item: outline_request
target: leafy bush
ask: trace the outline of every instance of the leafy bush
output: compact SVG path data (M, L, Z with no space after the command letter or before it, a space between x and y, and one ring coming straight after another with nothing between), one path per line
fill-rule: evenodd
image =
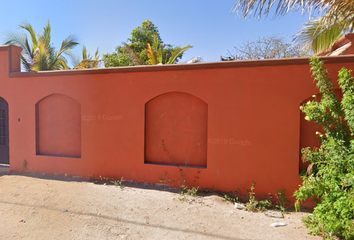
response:
M298 199L294 207L298 210L301 202L311 197L318 202L314 210L313 214L304 219L305 225L309 227L311 233L321 235L327 239L333 239L336 237L347 239L354 239L354 155L354 141L353 137L354 129L354 82L350 70L344 68L340 70L339 75L338 83L343 94L342 100L337 96L334 90L334 85L329 77L328 70L323 67L323 63L317 58L311 58L311 69L317 86L321 94L318 100L315 95L313 100L300 107L301 111L306 114L305 120L313 121L324 129L324 133L316 132L321 141L321 145L318 149L309 147L302 149L303 160L310 162L307 173L303 178L303 184L293 195Z

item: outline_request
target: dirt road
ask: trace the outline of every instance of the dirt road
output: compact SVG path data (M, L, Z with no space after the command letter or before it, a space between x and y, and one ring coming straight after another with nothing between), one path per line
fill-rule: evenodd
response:
M3 169L0 173L0 240L8 240L24 239L28 240L53 239L181 239L227 239L231 240L246 239L318 239L322 238L307 235L307 229L301 224L301 218L306 213L286 214L284 219L280 219L268 217L261 213L252 213L235 209L231 203L218 196L214 195L199 197L189 197L185 200L177 193L156 188L152 189L148 185L130 183L127 187L122 188L112 185L103 185L87 182L61 179L61 180L48 179L31 176L9 174ZM287 226L275 228L268 225L275 222L285 222Z

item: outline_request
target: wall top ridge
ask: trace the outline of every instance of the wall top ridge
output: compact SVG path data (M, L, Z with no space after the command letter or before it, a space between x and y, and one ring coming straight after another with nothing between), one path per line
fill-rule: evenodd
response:
M190 70L206 70L213 69L236 68L245 68L275 66L302 65L309 65L309 57L294 58L272 59L243 60L235 61L206 62L202 63L184 64L156 65L132 66L120 67L102 68L96 69L74 70L47 71L35 72L20 72L20 68L18 64L20 61L20 57L19 53L21 49L20 47L11 45L0 46L0 51L9 51L10 75L9 73L10 78L35 77L57 76L70 75L104 74L119 73L148 72L162 72L167 71ZM349 55L333 56L326 56L320 58L327 63L343 63L354 62L354 54Z

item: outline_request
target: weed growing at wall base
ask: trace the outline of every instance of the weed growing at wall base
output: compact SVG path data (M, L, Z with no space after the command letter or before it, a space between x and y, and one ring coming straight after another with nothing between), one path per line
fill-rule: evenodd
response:
M313 77L322 96L320 100L315 99L300 107L301 111L306 114L305 120L312 121L323 127L324 133L316 133L322 142L319 148L311 148L309 147L302 149L303 160L310 162L307 173L303 178L303 185L293 194L297 199L295 207L298 211L300 207L300 203L309 198L315 199L318 203L314 210L313 215L308 216L304 221L305 225L309 227L311 233L320 235L327 239L354 239L354 133L354 80L351 74L351 70L343 68L339 73L338 83L343 94L342 101L337 97L334 90L334 85L329 77L328 71L323 67L323 63L317 58L312 58L311 62Z
M120 180L111 179L111 181L109 181L115 185L115 186L119 186L121 189L124 188L123 182L125 181L123 178L122 176Z
M196 183L199 178L200 171L199 170L195 176L194 175L193 185L195 186L191 186L187 185L186 180L186 175L188 162L184 163L186 164L184 168L177 166L176 164L176 160L172 157L171 156L165 145L164 139L162 139L161 147L162 147L164 152L171 162L171 164L176 165L176 166L178 168L180 177L177 179L170 179L167 172L165 172L165 176L160 178L159 179L160 182L167 183L177 183L182 184L180 194L184 197L180 200L186 200L186 196L191 196L196 197L200 186L196 186L197 183Z
M275 209L284 212L286 211L286 205L288 204L288 200L284 189L276 190L279 192L275 195L269 193L262 197L256 197L255 188L256 190L256 184L253 180L250 189L247 189L247 196L240 190L223 194L224 199L233 203L244 203L247 210L253 212L264 211L270 209Z
M119 186L121 189L124 188L123 182L126 181L122 176L120 180L118 180L113 178L103 177L100 175L97 179L94 174L93 176L90 177L90 180L95 184L112 184L116 186Z

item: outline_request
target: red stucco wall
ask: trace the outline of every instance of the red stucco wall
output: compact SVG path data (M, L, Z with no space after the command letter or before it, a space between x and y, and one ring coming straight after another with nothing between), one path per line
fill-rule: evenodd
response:
M0 48L0 95L9 103L10 145L10 167L12 171L22 171L51 174L72 175L84 177L97 176L120 178L141 182L159 183L162 178L176 184L181 177L180 167L166 164L169 158L164 158L164 152L158 144L160 137L169 142L168 151L172 155L171 159L196 158L196 167L182 167L187 184L194 184L202 188L213 188L217 190L230 191L249 187L254 180L257 194L276 193L278 189L285 189L290 196L299 185L300 133L300 103L317 92L312 80L307 59L295 59L225 62L187 65L134 67L91 70L84 70L32 73L19 73L19 48L4 46ZM63 95L75 100L80 107L72 107L68 114L78 113L75 109L80 109L81 126L68 122L71 130L80 127L80 157L67 157L38 155L36 104L52 94ZM343 66L354 68L354 56L326 57L327 67L333 75ZM168 98L157 103L153 102L155 98L167 93L183 93L187 96L197 99L194 107L194 102L174 102ZM146 108L156 108L171 109L169 117L161 128L150 125L157 124L159 109L152 110L147 120ZM57 136L47 135L45 141L55 138L53 142L67 147L65 131L56 131ZM50 106L45 109L46 114L57 113L58 109ZM145 153L150 150L155 152L149 155L153 160L145 159ZM188 121L183 117L173 122L177 115L192 118ZM51 122L71 121L64 117ZM194 151L193 145L200 143L201 148ZM149 127L149 135L146 139L146 122ZM59 113L64 115L66 110L62 109ZM49 146L53 143L46 143L42 146ZM205 105L207 109L201 110ZM196 135L195 139L189 138Z

